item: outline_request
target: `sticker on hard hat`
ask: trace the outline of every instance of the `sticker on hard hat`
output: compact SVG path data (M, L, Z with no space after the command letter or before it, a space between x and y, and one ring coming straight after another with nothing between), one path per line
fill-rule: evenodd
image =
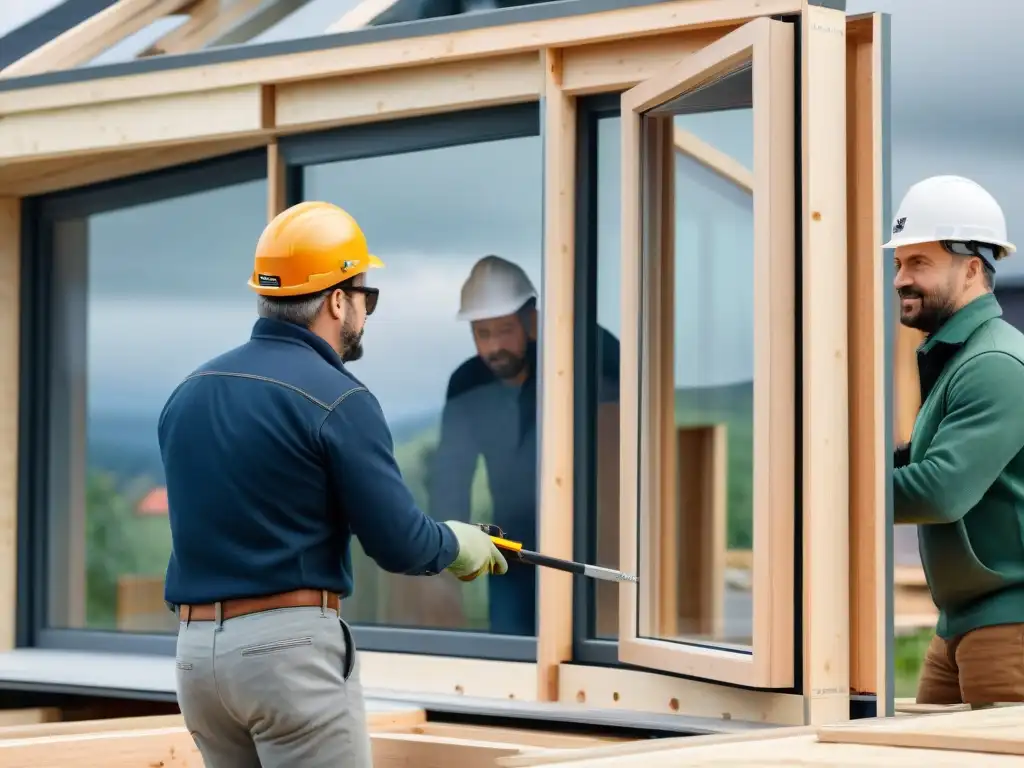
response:
M906 223L906 217L899 217L892 228L892 234L897 234L903 231L905 227Z
M262 274L258 274L258 282L261 287L280 287L281 283L280 278L277 276Z

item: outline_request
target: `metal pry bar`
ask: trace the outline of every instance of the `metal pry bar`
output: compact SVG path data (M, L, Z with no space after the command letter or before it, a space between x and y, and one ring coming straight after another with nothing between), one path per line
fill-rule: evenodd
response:
M508 539L500 527L495 525L481 524L480 528L488 534L495 546L515 560L527 564L560 570L595 579L618 582L638 583L638 577L618 570L549 556L523 548L521 543Z

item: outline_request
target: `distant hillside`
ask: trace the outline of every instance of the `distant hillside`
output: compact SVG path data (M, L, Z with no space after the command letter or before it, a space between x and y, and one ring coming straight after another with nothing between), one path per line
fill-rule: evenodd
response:
M90 469L110 472L122 483L140 476L149 477L154 485L163 484L163 471L157 438L157 424L158 414L143 416L127 413L92 412L87 427L88 462Z
M158 413L143 415L126 412L94 412L90 414L87 431L88 462L91 468L108 471L125 480L142 475L150 477L154 484L163 484L163 472L157 437L157 425ZM439 410L402 419L391 425L396 446L415 440L421 433L438 428L440 417Z
M715 387L676 389L675 396L677 423L696 423L704 420L708 417L714 415L720 418L727 415L732 419L737 418L750 418L753 411L753 381Z

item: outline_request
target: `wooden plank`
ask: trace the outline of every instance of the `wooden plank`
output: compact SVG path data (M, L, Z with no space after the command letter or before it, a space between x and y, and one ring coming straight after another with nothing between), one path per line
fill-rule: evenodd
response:
M72 68L84 64L121 41L143 29L162 17L173 14L194 0L119 0L112 5L92 16L80 24L51 40L0 71L0 78L20 77L51 71Z
M395 119L473 107L477 108L537 100L542 90L542 71L539 56L533 51L475 61L464 61L335 78L324 78L276 86L275 123L283 131L307 130L387 119Z
M258 147L267 144L266 137L252 137L138 149L125 149L85 155L66 156L45 160L0 164L0 196L7 195L31 196L77 187L181 165Z
M682 60L735 29L737 25L729 24L707 29L701 29L649 37L583 45L563 49L563 90L577 96L603 92L628 89Z
M537 701L537 663L513 662L468 658L433 656L414 654L363 652L359 655L363 688L384 691L401 691L414 699L415 693L434 694L455 694L473 697L527 701Z
M546 749L569 750L578 751L586 748L601 747L623 743L631 743L635 740L624 737L602 736L588 736L558 732L554 730L537 730L529 729L456 724L440 722L429 722L407 729L408 734L462 739L466 740L510 743L526 747L541 747ZM552 723L553 728L558 723Z
M589 760L630 757L714 745L740 743L755 741L759 743L795 736L816 733L814 726L798 726L764 731L751 731L740 733L718 734L703 736L688 736L627 742L623 744L607 745L588 749L566 750L549 753L498 758L497 764L506 768L530 768L534 766L576 763Z
M572 664L562 664L559 675L560 701L565 704L582 704L601 709L613 709L628 712L649 712L661 714L679 714L716 719L723 731L729 730L732 722L755 722L790 726L803 724L803 698L797 694L751 690L720 685L707 681L689 679L620 667L602 667Z
M351 31L365 27L377 17L394 6L398 0L363 0L359 4L349 10L335 22L327 28L326 33L334 33Z
M882 70L880 18L872 15L847 22L846 64L847 91L848 283L850 483L850 686L853 691L876 694L881 702L886 700L885 620L887 599L885 579L886 555L885 484L886 410L884 309L892 290L883 284L883 260L884 224L882 220Z
M869 745L824 743L818 741L814 734L806 734L768 740L752 740L743 742L679 748L665 751L643 752L630 756L617 756L556 763L539 760L532 764L536 768L552 765L571 766L575 768L679 768L717 766L730 766L734 768L779 768L783 766L827 766L831 768L975 768L1019 768L1020 758L1016 756L946 751L930 749L898 748ZM512 760L501 760L499 764L504 765Z
M0 652L14 649L16 628L18 539L17 533L18 499L19 393L20 333L21 201L16 198L0 197L0 321L0 368L4 373L0 378L0 605L6 608L0 615Z
M493 768L498 758L523 754L543 754L546 750L539 747L527 747L514 743L407 734L373 734L372 739L373 766L383 768L412 766L422 768Z
M61 720L61 712L58 708L48 707L41 707L37 708L31 708L0 710L0 732L8 727L36 727L36 724L48 724ZM41 727L49 727L48 725L44 725Z
M538 427L543 454L539 472L539 549L553 557L573 559L573 409L568 406L574 395L574 320L576 101L561 90L562 59L559 51L547 50L543 56L544 85L543 121L544 155L544 269L540 312L544 342L541 348L543 377L542 413ZM548 568L538 569L538 700L559 701L559 665L571 659L573 638L573 577L568 573Z
M406 39L400 39L178 69L0 92L0 115L97 104L105 102L239 86L287 82L431 64L603 42L619 41L705 28L735 25L752 18L800 11L800 0L672 0L664 2L542 21L526 22Z
M267 217L268 223L288 207L287 170L278 142L274 140L267 146L267 190L268 194L267 201Z
M221 0L189 0L193 3L188 7L189 19L164 35L139 54L138 58L159 55L180 55L201 50L232 29L236 24L258 8L265 0L234 0L226 3Z
M184 728L183 716L179 714L69 721L60 721L60 709L35 709L0 711L0 741L112 733L131 731L148 731ZM399 729L408 730L425 726L427 722L426 713L419 705L387 702L371 699L366 702L368 727L375 732Z
M4 724L0 729L0 741L16 739L34 739L57 736L78 735L133 730L148 730L185 727L181 714L134 717L127 717L71 721L60 721L59 712L55 722L40 721L35 724Z
M846 89L845 13L818 6L806 6L801 27L802 34L803 204L802 294L803 384L803 520L804 646L803 653L806 720L810 725L849 719L850 608L849 597L849 442L847 316Z
M204 763L188 731L182 727L172 727L50 736L38 738L0 740L0 766L57 766L82 764L101 765L105 768L140 768L144 766L174 766L178 768L202 768ZM517 744L422 735L387 733L370 733L374 766L392 768L415 765L419 768L493 768L498 757L543 751L538 747L523 747Z
M265 133L265 121L263 91L259 86L243 86L228 89L203 91L179 96L169 96L76 107L65 110L56 118L53 114L25 114L9 115L0 119L0 162L6 160L91 154L104 149L115 150L226 138L236 139Z
M1024 704L1009 704L988 709L911 717L880 719L864 723L857 722L818 728L818 738L823 742L842 744L856 744L957 751L1024 756Z

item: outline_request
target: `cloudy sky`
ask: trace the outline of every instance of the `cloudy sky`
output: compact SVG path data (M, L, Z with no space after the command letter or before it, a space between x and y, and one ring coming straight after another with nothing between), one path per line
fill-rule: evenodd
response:
M307 171L307 195L336 201L356 214L388 268L373 276L383 292L380 308L367 327L367 355L356 370L379 395L390 417L400 418L435 409L451 369L472 352L468 328L454 321L460 285L476 257L492 251L519 261L540 287L541 211L541 153L539 139L533 138L322 166ZM260 182L93 217L89 224L91 303L88 324L89 376L94 407L152 410L182 375L208 357L244 338L252 322L252 298L244 285L263 220L265 186ZM1024 4L997 0L849 0L850 13L877 10L892 13L892 177L894 205L913 181L937 173L959 173L976 179L1003 201L1013 238L1024 239L1022 144L1015 139L1024 116L1024 96L1009 73L1024 68L1015 36L1024 20ZM707 252L713 258L685 263L690 281L678 281L679 327L677 381L681 384L723 384L749 376L751 357L750 204L726 185L680 159L680 252ZM618 331L617 266L618 130L614 120L601 126L600 261L600 321ZM734 112L688 118L687 128L750 165L750 113ZM336 0L316 0L260 37L266 40L313 35L340 15ZM0 4L0 35L55 4L56 0L3 0ZM179 21L171 20L144 31L102 55L96 62L127 59ZM1024 263L1019 256L1000 267L1000 275L1024 276ZM175 267L157 273L154 263Z

